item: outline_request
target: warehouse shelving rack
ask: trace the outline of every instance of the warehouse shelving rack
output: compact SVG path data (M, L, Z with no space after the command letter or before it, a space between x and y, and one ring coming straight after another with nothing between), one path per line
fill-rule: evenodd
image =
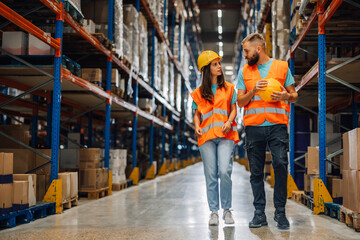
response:
M173 149L172 133L174 130L174 121L178 121L177 130L177 147L179 144L181 114L153 89L153 81L151 87L136 73L131 74L131 70L118 58L109 50L102 45L97 39L88 33L64 10L63 1L57 2L53 0L40 0L43 4L56 14L56 25L55 38L52 38L37 27L5 5L4 3L0 3L0 14L24 30L30 33L55 49L55 54L54 67L46 72L34 66L31 66L34 71L40 71L48 77L54 78L54 86L45 90L53 90L52 97L52 106L48 103L48 108L42 110L47 112L48 125L47 134L48 141L50 141L49 136L51 136L51 159L45 155L27 146L26 147L48 159L48 163L33 170L34 171L39 168L51 163L51 180L57 179L58 170L59 146L60 120L61 116L66 116L72 120L79 116L89 113L89 127L91 127L93 122L92 117L92 111L86 110L88 100L96 106L90 109L95 110L106 103L105 116L105 167L109 167L110 131L110 116L117 117L111 111L122 110L124 109L133 113L133 134L132 138L133 158L133 169L135 169L133 177L135 183L138 178L138 172L136 175L136 145L137 133L136 129L138 120L138 116L151 123L150 132L150 160L152 164L153 136L153 129L155 124L163 128L162 149L162 156L161 163L164 164L165 138L165 129L169 130L171 135L170 148L170 159L172 159ZM107 57L107 68L106 87L105 91L82 79L70 73L61 67L62 34L63 23L65 22L70 26L84 39L100 52ZM135 83L134 100L134 104L129 103L111 94L110 90L111 74L111 69L113 64L126 73L132 76ZM137 98L139 85L147 91L164 106L163 117L166 113L166 109L171 112L170 119L170 124L140 109L137 105ZM174 58L164 34L162 33L145 0L137 0L136 7L138 11L142 7L146 16L153 25L153 40L156 34L162 42L166 43L168 55L179 73L182 75L185 85L190 92L191 90L190 85L179 62ZM37 86L28 82L17 82L7 79L1 79L4 85L14 87L41 96L50 97L49 93L44 93L44 85L50 81L41 80L42 84ZM65 88L91 92L87 95L87 99L75 96L69 97L65 100L61 100L61 90ZM86 111L74 117L60 112L61 101L70 105ZM113 0L109 0L108 23L113 22ZM109 24L108 38L112 41L112 31L109 31L113 24ZM195 143L193 139L189 138L184 144ZM179 151L176 147L177 162L179 162L180 156ZM74 104L73 100L80 101L81 105ZM190 123L184 120L185 125L193 126ZM8 101L15 101L19 101L19 96L14 99ZM29 107L35 108L30 103ZM88 129L91 135L92 129ZM53 75L48 72L54 71ZM96 112L103 115L103 112ZM30 65L22 61L26 65Z
M326 122L329 121L347 131L350 129L326 117L327 108L326 103L326 78L334 80L335 82L345 86L359 93L360 88L341 79L330 74L332 72L351 63L360 58L360 55L349 58L333 67L326 69L326 46L325 42L326 34L326 25L344 1L356 7L360 6L352 1L336 0L329 1L327 0L319 0L316 6L308 19L306 24L300 34L290 46L287 56L292 73L295 74L295 51L298 49L304 50L299 47L306 37L312 26L317 20L318 24L318 60L302 78L296 88L297 93L301 90L315 78L318 77L318 113L308 108L297 103L291 105L290 130L290 174L295 178L295 165L299 159L303 158L303 156L295 158L295 106L307 111L318 116L319 128L319 174L324 186L327 184L326 177L326 167L327 161L338 167L340 166L329 159L343 152L341 149L326 156L326 148L329 143L326 142ZM358 111L357 107L358 97L353 92L352 100L353 128L358 127ZM314 209L314 213L319 213L323 211L319 208ZM319 194L327 195L325 190L319 190ZM344 108L344 106L338 106L336 107ZM343 37L339 36L340 40ZM334 141L340 141L340 139Z

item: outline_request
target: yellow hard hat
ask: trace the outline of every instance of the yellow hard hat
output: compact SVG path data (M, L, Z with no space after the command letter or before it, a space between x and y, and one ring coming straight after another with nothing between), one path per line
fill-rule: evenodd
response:
M274 91L279 92L281 92L280 82L277 80L273 78L266 78L263 80L267 80L267 87L263 90L258 91L259 95L262 99L263 100L267 102L277 102L273 100L272 101L271 95Z
M212 62L213 60L218 59L219 61L223 58L213 51L209 50L207 50L205 51L203 51L199 56L197 61L198 63L198 67L200 72L202 72L202 68Z

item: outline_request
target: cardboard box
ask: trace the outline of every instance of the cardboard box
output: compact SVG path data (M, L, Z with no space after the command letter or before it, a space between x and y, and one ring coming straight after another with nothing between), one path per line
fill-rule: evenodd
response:
M349 194L350 182L350 170L343 170L343 177L342 186L343 202L343 206L347 208L350 208L350 198Z
M100 68L83 68L81 69L82 73L82 78L90 82L94 82L101 83L102 81L102 72Z
M13 184L11 183L7 184L0 184L0 214L5 214L12 211L13 195Z
M341 176L331 175L327 175L326 178L327 184L327 188L331 196L332 194L332 188L333 180L335 179L339 179L340 177Z
M356 170L360 170L360 155L358 152L359 145L360 141L360 128L359 128L351 130L343 135L343 140L344 140L343 144L344 154L344 159L346 154L347 159L345 161L345 169ZM348 139L344 139L344 138L346 138Z
M343 134L343 170L349 170L349 132L347 132Z
M359 196L360 192L359 186L360 188L360 172L355 170L349 170L350 175L349 176L349 194L348 192L349 199L348 204L349 202L349 209L354 211L356 212L360 212L360 200Z
M13 184L13 204L14 210L19 210L24 209L29 207L29 182L27 181L14 181Z
M82 4L82 11L85 17L89 19L91 19L97 24L104 23L102 24L107 24L108 22L108 1L106 0L90 0Z
M344 159L344 155L340 155L340 174L342 174L343 173L345 160Z
M314 175L319 174L319 147L308 147L308 155L306 160L306 155L305 158L305 166L307 170L307 174L310 175ZM326 148L326 155L328 155L328 148Z
M102 169L100 168L94 168L92 169L80 169L79 172L79 191L94 190L98 189L98 188L100 181L101 173Z
M31 151L27 149L0 149L0 152L11 153L13 153L13 173L17 173L22 174L30 170L34 169L35 165L35 154Z
M53 55L54 53L54 52L50 46L42 41L36 37L30 34L29 33L28 42L28 55ZM48 33L44 33L47 34L50 38L52 34Z
M270 174L271 173L272 165L271 163L267 162L265 164L264 172Z
M100 163L101 158L100 157L100 148L90 148L84 149L86 148L82 149L79 149L79 167L80 169L93 168L100 168L101 164Z
M36 205L36 192L37 178L36 180L37 175L35 174L15 174L13 175L14 181L24 181L28 182L28 199L29 207Z
M13 32L3 32L2 37L2 48L7 51L15 55L26 55L27 51L27 34L24 32L19 31Z
M58 178L62 180L62 202L64 202L70 200L70 190L71 192L70 185L71 181L69 172L68 174L67 172L64 173L60 173L58 174Z
M342 179L332 179L332 197L335 198L343 197L342 192Z
M60 169L75 169L79 168L79 149L60 149Z
M0 175L9 175L13 174L13 153L6 153L0 152Z
M70 197L71 199L77 196L78 194L78 172L69 172L70 176Z
M265 162L272 162L272 157L271 152L266 152Z
M308 193L310 193L311 190L310 185L310 176L306 174L304 174L304 191Z
M0 131L1 131L6 134L27 145L29 145L31 138L29 130L29 125L0 125ZM3 137L1 142L0 140L0 148L15 149L24 149L24 147L23 147L17 143L14 142Z
M50 161L43 157L38 154L35 154L35 163L36 167L38 167ZM40 174L49 175L51 174L51 164L49 164L44 167L36 171L36 174ZM51 158L51 149L38 149L36 150Z
M38 175L37 176L36 194L36 200L38 201L42 201L45 195L47 190L46 185L46 175L40 174Z

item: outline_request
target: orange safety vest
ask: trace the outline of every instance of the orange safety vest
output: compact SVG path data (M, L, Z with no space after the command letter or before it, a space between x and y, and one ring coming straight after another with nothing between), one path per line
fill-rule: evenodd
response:
M231 105L231 101L234 90L234 84L229 83L225 82L226 88L218 88L215 94L213 104L201 97L200 87L191 93L191 96L197 105L198 106L198 110L201 114L201 122L200 126L203 132L202 136L198 137L198 147L204 143L209 140L223 137L227 139L232 140L236 143L239 142L239 136L237 130L237 125L234 120L231 125L231 130L226 134L222 133L222 128L225 122L227 122L230 114Z
M267 102L262 100L260 96L256 93L248 104L244 107L244 111L243 120L245 126L258 125L264 123L265 119L269 122L276 124L288 124L290 113L290 106L287 101ZM288 66L287 62L274 59L272 63L268 73L267 78L273 78L279 81L282 86L284 86L287 74ZM246 64L243 69L243 77L247 92L254 88L258 80L262 79L259 71L256 65L250 66Z

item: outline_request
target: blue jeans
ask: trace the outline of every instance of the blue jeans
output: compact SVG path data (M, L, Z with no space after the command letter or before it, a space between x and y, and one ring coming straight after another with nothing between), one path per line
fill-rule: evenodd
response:
M234 152L234 148L235 144L233 140L229 140L225 138L215 138L207 141L199 147L200 153L203 161L206 184L208 205L209 205L210 211L219 211L219 185L218 180L220 177L220 189L221 207L226 210L231 208L232 200L232 182L231 178L233 163L232 157Z
M246 136L246 142L245 146L249 162L251 176L249 176L254 198L253 204L257 212L264 212L266 203L264 187L264 168L266 147L268 146L272 156L272 164L275 176L274 195L274 207L279 210L285 210L287 195L288 158L287 156L288 144L287 126L284 124L277 124L270 126L248 126L245 128Z

